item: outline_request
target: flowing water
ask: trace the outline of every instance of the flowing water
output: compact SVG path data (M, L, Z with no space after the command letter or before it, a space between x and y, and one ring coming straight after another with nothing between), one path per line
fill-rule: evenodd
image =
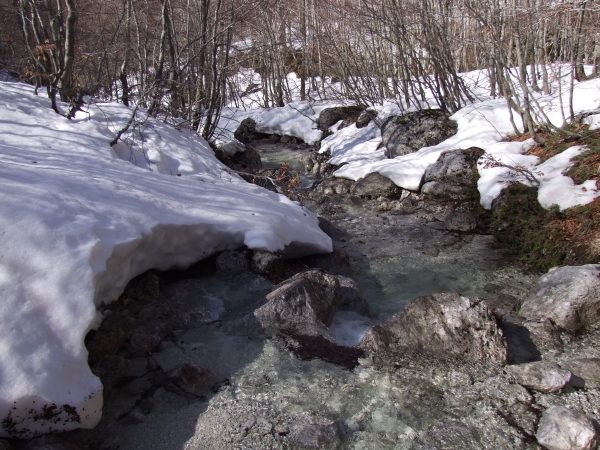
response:
M129 371L140 368L132 381L119 387L107 398L102 423L86 437L89 447L130 449L327 448L371 449L408 448L416 445L416 438L442 418L450 418L439 383L449 375L433 369L429 374L407 368L391 373L377 369L368 358L361 359L358 367L351 371L318 359L301 361L286 348L287 342L280 337L266 338L250 334L238 326L238 319L258 306L273 285L262 277L248 273L238 275L206 273L196 278L174 282L163 291L163 301L180 312L180 323L172 341L165 341L151 360L166 372L183 363L198 365L212 370L222 382L218 391L198 400L191 401L163 387L154 388L146 357L131 361ZM330 332L339 344L356 345L368 328L394 314L411 299L423 294L447 291L482 296L504 292L523 298L534 281L503 261L491 246L491 237L484 235L463 235L446 231L440 225L441 210L424 206L409 216L377 211L377 203L346 196L324 199L306 199L305 205L317 213L329 212L328 218L339 231L335 244L350 255L351 277L357 281L371 308L373 320L348 311L337 314ZM297 168L299 150L275 144L266 144L258 148L267 169L287 161ZM510 440L496 445L511 447Z

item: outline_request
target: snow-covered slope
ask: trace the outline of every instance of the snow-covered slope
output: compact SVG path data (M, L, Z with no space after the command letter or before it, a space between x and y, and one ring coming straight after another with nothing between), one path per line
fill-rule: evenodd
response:
M218 250L246 245L250 248L303 254L331 252L331 240L319 229L317 217L287 198L247 183L226 171L203 140L181 133L151 118L127 135L136 141L132 148L120 142L114 150L107 144L127 120L131 110L121 105L106 104L89 107L89 114L79 113L72 122L54 113L43 96L35 97L30 86L13 83L0 83L0 328L0 436L25 437L44 432L94 426L101 416L103 386L88 368L84 337L98 321L97 305L116 299L129 279L151 268L184 267Z

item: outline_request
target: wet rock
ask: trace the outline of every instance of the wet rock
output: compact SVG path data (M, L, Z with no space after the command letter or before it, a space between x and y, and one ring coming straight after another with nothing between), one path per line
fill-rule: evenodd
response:
M459 421L446 419L438 422L423 436L423 441L426 445L424 448L429 449L455 449L474 450L483 448L477 436L477 431L465 424ZM412 448L423 448L418 446Z
M366 334L360 345L374 352L385 351L393 351L432 355L444 359L452 358L459 361L470 362L485 361L492 364L497 363L503 364L506 360L506 345L495 318L481 299L474 297L467 297L456 294L436 294L418 297L407 304L405 308L387 321L376 326Z
M132 320L124 314L120 312L113 312L104 320L98 330L90 332L86 338L86 346L88 350L88 361L92 363L100 360L103 356L116 354L124 343L131 335Z
M381 129L383 143L388 150L390 158L414 152L423 147L436 145L455 134L456 134L457 126L456 122L449 119L449 114L439 110L422 110L401 116L392 116L383 123Z
M104 355L97 363L92 366L92 372L100 378L105 389L111 388L121 380L127 368L127 363L126 359L118 355Z
M571 333L575 333L586 327L597 323L600 319L600 265L591 264L577 267L569 266L552 270L541 278L538 284L537 291L524 301L519 313L523 317L533 320L541 320L550 319L560 328Z
M320 229L328 235L328 236L334 240L339 240L343 238L347 237L347 233L334 225L326 219L322 217L318 217Z
M340 285L337 277L319 270L310 270L298 274L274 287L273 291L267 295L267 303L254 311L254 316L264 330L268 331L287 330L300 334L314 334L314 332L330 326L338 306Z
M308 267L315 268L319 268L336 275L341 275L345 276L349 275L350 269L350 258L347 252L334 245L332 253L319 255L312 255L300 259L301 263Z
M477 219L475 215L469 211L464 209L458 208L452 210L448 212L444 219L444 223L447 229L451 231L456 231L467 232L475 230L477 226Z
M337 122L350 120L350 123L355 122L365 108L361 106L347 106L343 107L335 107L323 109L320 114L317 123L319 129L324 132L328 132L330 127L336 124Z
M305 413L297 416L288 436L289 441L296 446L307 449L336 449L340 447L342 442L338 425L335 422L317 414Z
M343 276L337 276L340 284L338 311L352 311L367 317L371 317L369 305L367 301L364 297L357 284L353 279Z
M381 197L396 198L400 196L402 190L388 178L376 172L374 172L356 181L351 188L351 194L363 197L374 199Z
M234 148L228 147L223 150L219 149L215 151L215 156L226 166L234 171L245 172L251 174L253 174L262 169L262 162L259 153L254 148L235 143L236 147ZM229 146L233 146L235 144L226 144ZM249 181L247 178L242 175L242 177Z
M370 122L376 118L378 114L377 111L376 111L368 109L363 111L357 119L355 124L357 128L363 128L369 125Z
M536 435L539 444L550 450L591 450L595 449L597 444L596 433L593 421L582 413L560 406L554 406L544 411L540 421Z
M3 439L0 439L0 450L13 450L14 448L9 442Z
M327 163L331 158L331 154L329 151L321 152L316 151L307 154L301 157L300 161L304 163L306 173L315 177L324 178L331 177L333 173L338 169L338 166Z
M261 251L254 251L252 256L251 265L251 270L259 274L268 274L274 276L280 276L283 271L283 257L269 252Z
M245 252L235 251L226 251L217 256L216 263L217 271L228 272L233 274L237 274L242 273L249 270L249 263Z
M161 337L155 334L151 334L135 333L131 337L127 346L127 349L131 357L144 357L149 355L162 341Z
M464 150L455 150L443 152L435 163L428 168L424 176L424 183L421 189L421 193L429 197L439 200L470 200L475 198L478 194L476 186L476 165L478 158L484 154L484 150L474 147Z
M22 447L25 450L82 450L82 447L76 443L63 436L55 435L44 435L30 441Z
M150 270L136 277L129 282L124 290L121 298L127 298L131 300L146 300L160 296L160 278L155 270Z
M538 361L525 364L508 366L505 368L506 372L514 378L516 382L523 386L531 388L541 392L559 392L572 381L572 373L567 370L563 369L556 363L545 361Z
M297 335L282 332L279 336L283 337L286 343L286 348L300 359L305 360L320 359L347 369L352 370L359 365L359 359L364 357L364 350L354 347L347 347L332 342L320 335L315 336Z
M218 381L216 375L211 371L202 367L185 363L179 367L172 370L169 374L169 380L182 389L187 392L197 396L202 396L217 385Z
M349 194L354 183L352 180L350 180L339 178L331 177L324 180L315 187L315 191L326 195L337 194Z
M564 369L568 370L576 376L586 381L590 381L600 383L600 358L578 358L580 359L575 359L563 361L558 361L558 364Z

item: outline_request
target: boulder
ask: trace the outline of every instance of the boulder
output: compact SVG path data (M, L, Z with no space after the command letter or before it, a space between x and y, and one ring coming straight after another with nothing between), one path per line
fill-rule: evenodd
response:
M534 389L541 392L559 392L571 382L573 377L572 373L567 370L563 369L557 364L553 362L542 361L510 366L505 367L506 372L520 385Z
M102 382L103 386L106 391L118 383L122 378L127 368L127 360L121 356L117 355L104 355L92 368L92 372L99 377Z
M507 342L508 352L508 358L507 360L509 364L521 364L541 360L543 354L548 356L562 353L564 346L558 331L550 320L538 322L534 321L527 321L512 311L504 314L500 317L502 330Z
M586 327L596 324L600 319L600 265L592 264L577 267L569 266L555 269L540 278L536 292L525 300L518 314L530 320L541 320L550 319L561 329L571 333L576 333Z
M364 110L357 119L355 124L357 128L363 128L369 125L370 122L376 118L378 114L377 111L372 110L368 109L369 110Z
M119 312L113 312L104 320L97 331L91 331L86 338L86 346L88 350L88 361L91 363L98 361L106 355L113 355L117 353L121 347L130 336L131 332L132 320L124 314Z
M309 270L298 274L274 287L273 291L266 296L267 303L254 311L254 316L262 328L268 332L283 330L299 334L314 334L331 325L335 313L338 308L340 284L336 276L324 272L320 270Z
M385 322L376 326L366 334L360 345L374 352L385 351L394 351L430 355L444 359L452 358L464 362L506 363L506 344L495 318L483 301L475 297L467 297L452 293L420 296L408 303L405 308Z
M558 363L563 369L567 369L576 376L586 381L591 381L596 383L600 383L600 358L581 358L579 359L575 359L563 361L558 361Z
M339 427L335 422L317 413L303 413L296 416L292 427L288 436L289 441L294 445L294 448L311 449L338 449L342 444Z
M364 297L357 284L353 279L343 276L337 276L340 286L338 309L340 311L352 311L370 318L371 316L369 305L367 301Z
M326 254L321 254L313 255L301 258L300 262L306 266L312 268L317 268L322 269L332 274L339 275L348 276L350 272L350 257L346 251L334 245L332 253Z
M444 218L444 224L447 230L452 231L469 232L475 230L477 226L477 218L474 214L467 210L461 208L457 208L449 211Z
M401 116L391 116L381 125L382 138L383 144L387 148L389 157L392 158L417 151L423 147L436 145L457 133L457 123L449 118L449 114L443 111L429 109L406 114Z
M320 114L317 123L320 130L326 133L328 132L330 127L341 121L348 121L352 123L355 122L365 108L361 106L346 106L344 107L339 107L325 108Z
M18 447L27 450L81 450L82 446L72 441L65 436L48 434L39 437L28 442L24 446Z
M376 172L373 172L358 180L354 183L351 189L351 194L361 197L376 199L380 197L395 198L399 197L402 191L402 189L395 184L392 180Z
M536 437L539 444L544 447L550 450L595 450L597 445L596 432L593 421L582 413L560 406L553 406L544 411L538 426Z
M263 139L267 137L267 135L260 133L256 131L256 122L251 118L245 118L240 124L234 133L234 137L239 141L246 144L250 143L255 140L259 139Z
M438 200L470 200L478 197L478 193L476 184L477 174L476 162L484 154L483 150L476 147L472 147L465 150L458 150L446 151L442 153L436 162L427 169L424 175L421 193L428 197L434 198Z
M511 295L501 293L486 297L484 300L488 307L494 314L496 317L501 318L505 314L513 312L520 306L520 300L515 297Z
M233 274L237 274L245 272L249 269L249 262L246 256L245 252L233 251L225 251L218 256L216 260L216 265L217 271L222 272L229 272Z
M160 344L162 340L159 335L153 334L134 333L131 337L127 346L127 350L132 357L144 357L149 356L152 351Z

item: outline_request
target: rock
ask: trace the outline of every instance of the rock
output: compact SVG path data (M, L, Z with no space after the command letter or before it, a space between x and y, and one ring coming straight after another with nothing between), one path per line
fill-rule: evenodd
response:
M254 148L235 143L236 144L227 144L228 147L216 150L215 155L224 165L235 171L244 172L251 174L253 174L262 169L262 163L260 155ZM249 181L246 177L242 177Z
M152 351L161 343L161 337L155 334L134 333L131 337L127 346L127 349L130 355L135 358L138 357L144 357L149 356Z
M245 272L249 269L249 262L245 253L246 252L234 251L226 251L217 256L216 263L217 271L225 272L229 272L233 274L237 274Z
M97 363L92 366L92 372L100 378L105 389L105 390L110 388L117 384L122 378L127 368L127 360L121 356L117 355L104 355Z
M376 172L374 172L356 181L352 187L350 192L354 195L375 199L380 197L395 198L399 197L402 191L400 187L395 184L388 178Z
M354 184L352 180L345 179L332 177L325 179L315 187L315 191L326 195L337 194L349 194Z
M577 267L569 266L552 270L540 279L536 292L526 299L521 308L519 314L524 317L533 320L541 320L550 319L561 329L571 333L576 333L584 328L597 323L600 319L600 265L591 264Z
M14 447L7 441L3 439L0 439L0 450L14 450Z
M334 171L338 169L338 166L327 163L331 159L331 155L330 151L321 152L315 151L316 152L311 152L301 157L300 161L304 163L306 173L315 177L324 178L331 177Z
M576 376L586 381L590 381L600 383L600 358L582 358L578 359L575 359L563 361L558 361L558 364L564 369L568 370Z
M476 185L476 177L477 171L476 164L478 159L484 154L483 150L476 147L472 147L465 150L458 150L446 151L441 154L436 163L430 166L424 174L423 185L421 189L421 193L428 197L434 198L438 200L469 200L478 198L478 193Z
M321 254L313 255L301 258L300 262L306 266L312 268L317 268L322 269L332 274L339 275L348 276L350 272L350 258L347 252L336 246L333 247L333 252L328 254Z
M337 276L340 285L338 309L340 311L352 311L370 318L371 316L369 305L360 290L356 282L351 278L343 276Z
M377 111L376 111L368 109L363 111L357 119L355 124L357 128L363 128L369 125L370 122L376 118L378 114Z
M434 257L438 257L440 252L439 248L435 247L434 245L430 245L426 244L423 248L423 254Z
M440 110L433 110L429 109L406 114L402 116L392 116L385 121L381 126L382 138L383 143L388 150L389 156L391 158L414 152L423 147L436 145L455 134L457 130L457 123L449 119L449 114Z
M338 240L347 237L347 233L334 225L326 219L322 217L318 217L320 229L328 235L333 240Z
M423 437L424 444L427 444L426 449L446 449L477 450L483 448L477 437L477 432L470 427L463 423L455 420L445 419L435 424Z
M80 450L83 448L78 444L77 444L63 436L47 434L30 441L22 447L25 450Z
M319 129L324 132L327 133L330 127L336 124L337 122L349 119L353 122L357 119L365 108L361 106L348 106L344 107L337 107L327 108L321 111L317 123Z
M514 378L517 383L523 386L531 388L541 392L559 392L572 381L572 373L567 370L563 369L556 363L545 361L538 361L525 364L506 366L505 371Z
M251 270L259 274L267 274L275 276L280 276L283 271L283 257L269 252L255 250L253 253L251 263Z
M506 345L495 318L481 298L467 297L449 293L428 295L418 297L407 304L405 308L385 322L376 326L366 334L360 345L374 352L387 351L407 352L411 354L428 354L444 359L450 358L465 362L506 363Z
M246 144L250 143L255 140L259 139L263 139L268 136L262 133L256 132L256 122L250 118L245 118L240 124L234 133L234 137L239 141Z
M596 432L593 421L582 413L560 406L553 406L544 411L537 430L536 437L539 444L550 450L592 450L597 447Z
M185 363L181 366L174 369L169 373L169 380L182 389L187 392L197 396L202 396L218 384L218 380L215 374L211 371L202 367Z
M267 303L254 311L254 316L264 330L269 332L281 329L299 334L314 334L314 330L320 330L331 325L335 312L338 308L340 284L336 276L317 270L310 270L298 274L274 287L273 291L267 295Z
M91 331L86 338L86 346L88 350L88 362L93 363L100 360L103 356L116 354L131 334L131 330L132 320L124 314L120 312L113 312L104 320L97 331Z
M339 428L336 423L318 414L303 413L296 418L288 436L289 441L296 446L301 448L316 449L338 449L341 445L341 441Z
M511 295L501 293L486 297L484 300L488 307L496 317L501 318L505 314L516 311L516 310L520 305L520 300L515 297Z
M451 231L456 231L467 232L475 230L477 226L477 220L476 216L469 211L459 208L452 210L448 212L444 219L444 223L447 229Z

